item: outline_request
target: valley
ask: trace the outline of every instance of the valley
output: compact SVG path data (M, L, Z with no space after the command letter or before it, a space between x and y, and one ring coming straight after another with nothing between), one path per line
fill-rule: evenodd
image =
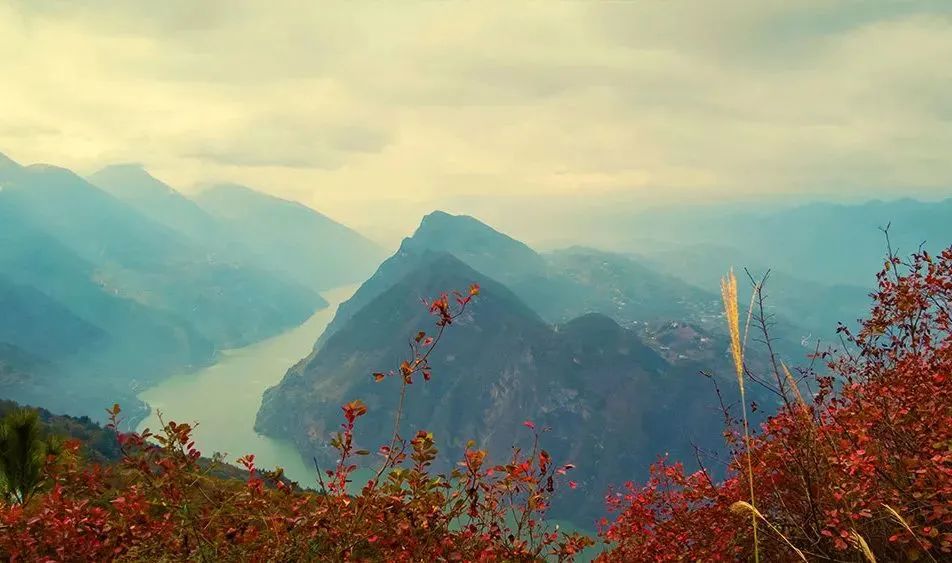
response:
M375 451L392 440L394 413L400 412L399 436L431 436L440 455L424 465L434 475L449 475L475 446L497 461L531 448L540 437L546 466L560 462L571 489L553 498L544 511L551 524L591 533L605 509L605 494L618 484L652 478L651 461L662 453L690 473L701 469L711 480L731 479L723 424L744 404L754 426L784 407L791 380L774 387L762 380L739 393L722 297L715 292L719 266L739 243L723 248L685 240L669 248L633 245L611 252L580 244L541 251L471 216L431 210L389 258L382 248L312 209L237 185L217 185L189 199L137 166L108 167L85 180L66 169L6 162L0 174L7 182L0 194L0 309L0 397L78 417L93 428L111 402L123 404L123 430L156 430L169 420L194 426L187 447L239 466L252 453L257 470L281 468L286 478L317 491L315 463L325 470L338 467L342 423L358 403L361 414L348 443L369 457L349 461L337 491L358 497L381 462ZM772 346L753 346L742 362L750 373L770 374L778 362L803 367L814 350L830 345L835 322L852 323L868 303L862 273L872 259L869 249L829 281L792 265L812 253L829 252L818 235L781 254L783 267L770 276L763 314ZM401 388L399 378L373 377L400 368L412 335L435 330L432 299L479 284L478 296L448 331L425 374ZM841 237L822 212L815 221L800 207L784 214ZM941 240L952 237L939 209L921 231ZM755 276L766 272L767 257L749 258ZM756 278L734 290L747 302ZM244 480L242 469L227 465L221 475ZM873 228L856 218L856 228L868 237ZM755 321L750 342L765 342ZM906 217L912 204L903 200L895 209ZM70 213L51 203L62 200L72 205Z
M952 562L952 71L952 1L508 2L145 2L0 1L0 427L0 562L390 562L397 563Z
M222 351L217 362L196 372L174 375L139 393L138 397L151 407L150 415L138 424L138 430L161 428L159 412L165 421L197 423L195 437L197 447L208 457L217 452L226 453L228 463L247 453L255 453L259 466L267 468L282 467L288 477L304 486L315 486L314 467L310 459L305 460L288 440L260 435L254 429L255 416L260 406L261 396L266 389L280 381L289 366L306 356L333 316L338 304L352 295L357 286L345 286L321 292L329 306L317 312L302 324L278 335L242 348Z
M8 350L9 375L0 374L0 397L47 407L56 412L105 421L105 409L114 402L123 404L127 422L134 424L148 413L135 394L173 374L191 372L216 364L223 351L251 345L297 326L328 305L318 291L362 280L374 267L382 250L357 233L310 208L245 188L218 189L207 209L135 165L110 166L85 178L67 168L46 164L22 165L0 154L0 341ZM34 367L24 377L23 363Z

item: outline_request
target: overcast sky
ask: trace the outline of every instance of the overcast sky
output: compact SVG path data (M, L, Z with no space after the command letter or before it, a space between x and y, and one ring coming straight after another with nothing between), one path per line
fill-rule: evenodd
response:
M87 173L112 162L141 162L158 177L187 192L206 182L235 181L310 205L379 237L406 230L434 206L493 215L498 222L538 200L554 206L576 202L721 200L754 197L855 198L905 195L939 197L952 189L952 2L817 0L780 1L634 0L627 2L322 2L173 0L160 2L7 0L0 5L0 151L22 162L53 162Z

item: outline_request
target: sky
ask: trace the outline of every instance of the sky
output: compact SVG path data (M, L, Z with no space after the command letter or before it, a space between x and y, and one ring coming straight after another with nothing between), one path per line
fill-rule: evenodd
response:
M107 164L137 162L184 193L218 182L236 182L312 206L380 240L408 231L432 208L474 213L532 238L544 238L554 222L595 207L755 199L859 199L897 196L942 197L952 189L952 2L896 0L765 0L582 2L351 2L204 0L168 0L164 2L9 0L0 4L0 151L23 163L51 162L88 174Z

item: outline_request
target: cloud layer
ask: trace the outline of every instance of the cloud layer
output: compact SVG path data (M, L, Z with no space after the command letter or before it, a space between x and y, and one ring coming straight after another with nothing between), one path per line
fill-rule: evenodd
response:
M177 187L220 181L237 181L307 203L379 234L405 230L432 207L481 198L498 206L544 197L552 201L710 199L798 194L844 197L945 194L952 186L952 8L946 1L838 0L708 2L644 0L622 3L402 2L398 3L175 1L148 3L95 0L76 2L15 0L0 7L0 150L21 161L54 161L86 171L116 161L139 161Z

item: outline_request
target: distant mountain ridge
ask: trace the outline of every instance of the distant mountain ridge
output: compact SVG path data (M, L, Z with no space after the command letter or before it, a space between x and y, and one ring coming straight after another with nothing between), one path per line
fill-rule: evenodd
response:
M652 258L665 262L667 253L701 246L720 249L717 254L723 262L768 267L800 279L822 284L870 287L884 260L886 241L881 229L889 225L893 248L904 254L915 251L923 242L930 251L944 247L952 237L952 198L930 201L903 198L891 200L873 200L856 203L815 202L792 206L757 209L752 206L736 206L723 209L713 205L682 206L616 213L610 222L593 223L592 229L602 228L592 237L615 240L612 249L649 256L654 252L644 241L665 241Z
M250 250L260 264L272 271L278 272L306 287L328 289L365 279L386 255L385 251L376 244L351 229L304 205L261 193L244 186L228 184L209 187L195 196L196 203L217 219L228 236Z
M102 186L92 184L67 169L49 165L23 166L0 154L0 300L5 314L0 316L0 341L52 361L47 368L36 368L29 378L6 379L0 387L0 395L72 414L88 414L101 420L104 407L118 400L136 418L137 390L161 377L210 363L219 349L242 346L298 325L326 303L314 289L260 264L256 255L243 246L219 220L138 166L109 167L90 177ZM316 242L330 246L333 240Z
M314 292L275 278L257 269L238 264L210 261L204 247L173 230L146 218L127 205L65 169L49 166L30 166L4 177L9 183L0 195L0 212L5 213L8 225L19 225L21 229L42 233L59 242L64 249L89 265L94 280L118 296L146 307L165 311L190 323L207 338L226 347L242 345L273 333L275 325L284 328L299 323L325 302Z
M491 272L493 277L503 283L549 323L560 323L590 312L604 313L625 325L661 320L691 320L710 324L720 313L719 297L666 274L662 274L626 256L579 247L543 254L471 217L436 211L425 216L414 234L404 240L396 253L382 263L378 269L339 310L316 345L321 346L348 318L416 266L422 253L429 251L443 251L451 254L478 271Z
M346 301L339 306L334 317L316 343L312 356L355 314L421 264L429 252L447 252L478 271L489 271L548 324L557 325L590 313L604 314L623 326L636 331L640 338L671 362L685 366L702 359L706 370L725 371L730 367L724 341L725 328L720 297L653 268L648 261L582 247L572 247L543 254L473 218L437 211L425 216L416 232L404 240L396 253L382 263L376 272ZM811 332L771 312L776 347L794 364L814 351ZM690 327L691 338L678 337L685 331L671 331L670 323ZM752 356L751 361L762 361L760 357ZM484 270L478 270L473 263L479 263Z
M209 242L214 249L228 245L222 227L196 203L154 177L143 166L136 164L109 165L86 178L93 184L134 208L155 222L161 224L185 235L193 240Z

